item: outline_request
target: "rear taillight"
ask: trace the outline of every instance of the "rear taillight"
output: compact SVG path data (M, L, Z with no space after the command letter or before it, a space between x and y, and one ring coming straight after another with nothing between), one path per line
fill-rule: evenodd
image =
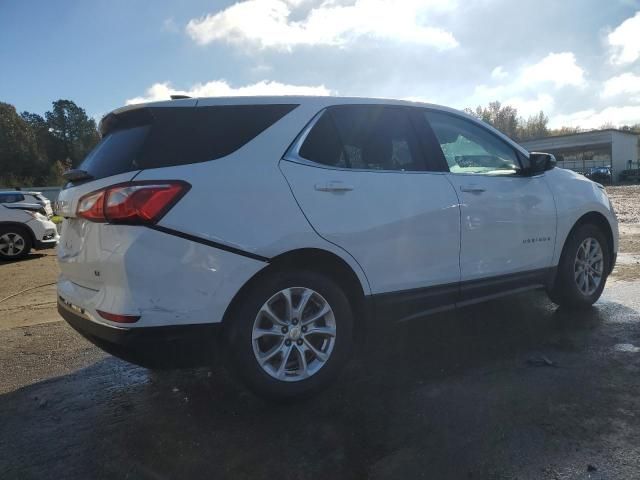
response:
M158 181L146 182L132 182L114 185L85 195L79 201L76 213L80 217L95 222L101 222L131 224L152 224L158 221L191 187L188 183L180 181Z

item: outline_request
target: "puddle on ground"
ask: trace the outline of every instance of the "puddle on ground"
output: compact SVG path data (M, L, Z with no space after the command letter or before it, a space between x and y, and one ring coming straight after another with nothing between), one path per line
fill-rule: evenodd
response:
M621 352L636 353L640 352L640 347L635 346L632 344L617 344L614 346L614 350L618 352Z

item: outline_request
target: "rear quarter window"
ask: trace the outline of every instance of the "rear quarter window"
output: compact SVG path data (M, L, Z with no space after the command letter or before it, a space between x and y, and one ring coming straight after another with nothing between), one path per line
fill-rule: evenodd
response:
M103 139L86 158L79 168L86 171L95 179L137 170L173 166L215 160L233 153L279 120L297 106L293 104L268 104L264 105L240 105L197 107L153 107L138 109L107 117L103 122Z

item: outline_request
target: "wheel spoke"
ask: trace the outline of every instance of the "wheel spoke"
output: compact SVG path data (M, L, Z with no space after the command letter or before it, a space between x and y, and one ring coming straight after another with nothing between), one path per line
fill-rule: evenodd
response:
M323 363L327 361L328 357L325 353L319 350L314 346L305 338L304 341L305 346L309 349L316 358Z
M306 336L313 335L320 335L324 336L335 337L336 333L336 332L335 328L331 327L313 327L306 332Z
M282 347L284 346L284 342L280 342L279 344L275 346L267 352L260 356L259 360L262 365L263 365L268 362L272 359L279 353L282 351Z
M282 349L282 357L280 365L277 371L276 370L276 375L277 377L281 377L284 372L290 355L293 348L293 344L288 346L284 346Z
M298 318L301 319L305 309L309 301L313 295L315 293L311 290L307 289L306 288L301 297L295 312Z
M286 289L281 292L281 296L285 299L285 319L287 323L291 321L293 314L292 294L291 289Z
M267 329L262 329L258 328L253 330L252 337L253 341L266 336L271 336L284 337L284 334L281 329L277 328Z
M309 376L308 365L306 359L305 350L296 345L296 349L299 360L299 370L301 371L301 375L304 377L308 377Z
M325 303L320 310L312 315L308 318L301 320L301 324L306 326L307 325L315 322L322 318L330 312L331 312L331 310L330 306L326 303Z
M260 311L260 313L264 315L269 320L274 324L281 326L286 326L287 324L288 323L284 321L279 318L271 308L269 304L265 303Z

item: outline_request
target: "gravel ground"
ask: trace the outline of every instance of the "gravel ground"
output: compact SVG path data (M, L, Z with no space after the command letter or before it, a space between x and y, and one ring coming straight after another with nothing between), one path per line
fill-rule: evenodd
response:
M620 261L601 301L591 310L577 314L558 310L538 291L386 328L376 334L335 385L318 397L294 405L267 404L247 393L221 368L154 373L110 357L87 343L58 318L54 308L55 289L47 285L2 302L5 297L24 289L56 281L57 269L53 255L32 255L24 261L0 265L0 292L0 479L27 478L208 478L357 479L361 478L612 479L640 479L640 190L640 186L607 188L621 221Z

